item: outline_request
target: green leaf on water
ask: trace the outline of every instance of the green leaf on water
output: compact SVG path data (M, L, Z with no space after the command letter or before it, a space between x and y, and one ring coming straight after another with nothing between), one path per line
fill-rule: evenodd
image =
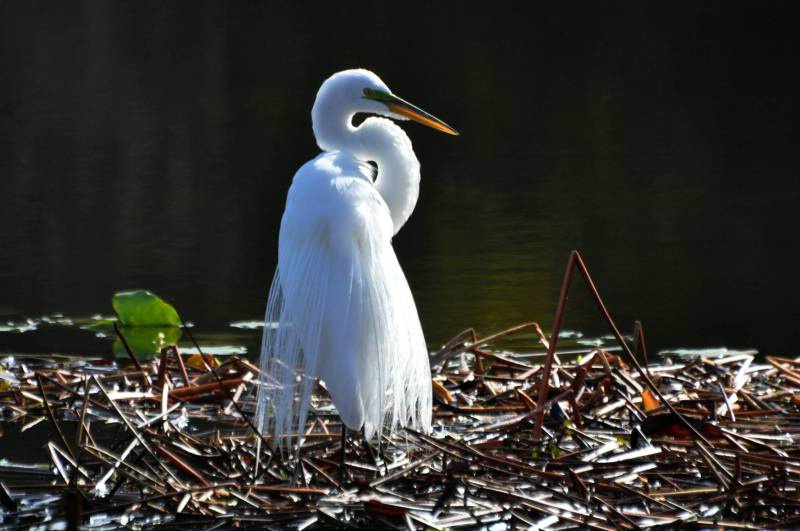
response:
M128 327L120 327L120 331L124 336L130 348L137 358L142 358L146 359L158 355L163 347L177 344L180 339L182 331L179 327L168 327L146 326L137 327L130 326ZM120 338L116 336L112 348L114 356L120 358L127 358L128 354Z
M169 326L180 327L181 321L177 312L172 306L150 291L144 290L134 290L130 291L117 292L112 299L112 305L121 325L126 327L135 326Z

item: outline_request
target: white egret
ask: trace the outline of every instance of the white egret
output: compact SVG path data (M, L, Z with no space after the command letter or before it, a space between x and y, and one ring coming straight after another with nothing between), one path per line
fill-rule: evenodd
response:
M279 232L278 264L269 293L261 356L262 382L259 390L256 416L261 433L272 433L274 447L303 433L311 394L318 378L323 380L347 429L362 430L367 441L387 426L392 430L410 425L428 432L431 422L431 381L428 354L412 294L393 250L391 240L412 214L419 195L420 167L407 134L391 120L371 115L356 127L351 123L356 113L368 113L400 120L411 119L452 135L459 134L442 121L394 95L378 76L365 69L339 71L321 84L311 114L314 135L322 153L297 170L289 190ZM369 162L377 165L377 176Z

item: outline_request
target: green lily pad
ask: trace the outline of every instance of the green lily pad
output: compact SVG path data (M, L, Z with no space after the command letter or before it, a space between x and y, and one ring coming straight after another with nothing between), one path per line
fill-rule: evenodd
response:
M158 326L167 326L180 327L181 321L177 312L172 306L150 291L144 290L134 290L130 291L117 292L112 299L112 305L121 325L127 327Z
M178 343L182 333L182 329L172 326L163 327L159 326L141 326L139 327L120 327L120 331L124 336L129 346L136 357L146 359L160 354L162 348L169 345L174 345ZM129 358L124 345L118 336L116 337L113 344L112 350L115 357L124 358Z

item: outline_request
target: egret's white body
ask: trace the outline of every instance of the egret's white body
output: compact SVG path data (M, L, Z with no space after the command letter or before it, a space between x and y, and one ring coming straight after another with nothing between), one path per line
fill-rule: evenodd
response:
M366 70L348 70L331 76L320 88L312 112L313 131L323 153L299 168L292 181L280 227L278 265L270 290L261 355L262 376L267 374L259 391L257 416L259 429L273 435L273 446L279 444L282 433L295 436L303 432L316 379L324 381L345 426L354 430L362 429L368 441L387 424L391 430L409 425L428 432L431 421L431 382L427 348L411 292L390 241L412 214L419 194L420 168L409 139L402 129L386 118L368 117L358 128L351 125L354 114L363 112L405 119L396 109L421 122L433 118L407 103L409 109L370 98L396 98L376 75ZM373 180L372 161L377 165L377 177Z

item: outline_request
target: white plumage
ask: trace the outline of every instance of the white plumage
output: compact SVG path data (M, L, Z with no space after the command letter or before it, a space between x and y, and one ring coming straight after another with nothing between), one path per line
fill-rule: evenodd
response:
M351 125L354 114L361 112L386 115L396 119L411 118L455 135L453 129L394 95L376 75L366 70L349 70L332 75L320 88L312 112L313 131L323 153L302 166L292 181L280 227L278 264L269 295L261 358L262 381L258 394L257 423L262 433L273 435L273 447L283 442L289 447L293 438L304 432L311 394L318 378L324 381L344 424L352 430L363 429L368 441L386 425L392 430L409 425L428 432L431 421L431 385L428 353L412 295L390 241L411 215L419 194L420 167L405 131L386 118L368 117L358 128ZM377 177L374 182L369 160L377 164Z

